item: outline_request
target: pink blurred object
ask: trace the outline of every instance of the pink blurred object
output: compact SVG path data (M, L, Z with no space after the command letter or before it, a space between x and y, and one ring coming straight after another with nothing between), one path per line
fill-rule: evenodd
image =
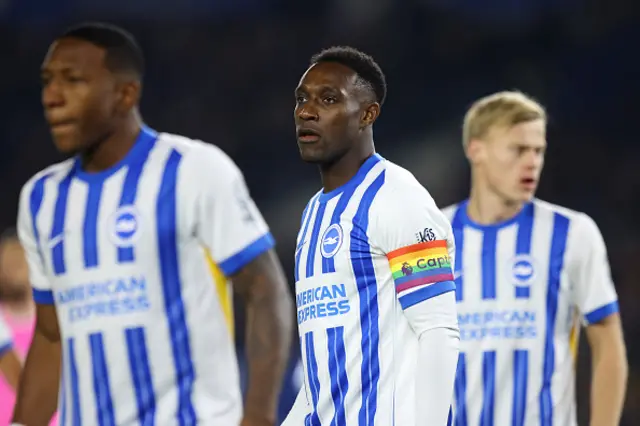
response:
M14 347L22 358L24 360L32 339L35 325L35 318L14 318L6 313L0 311L0 313L13 333ZM6 426L10 425L15 401L15 394L9 385L0 376L0 426ZM54 426L58 425L58 417L56 413L49 425Z

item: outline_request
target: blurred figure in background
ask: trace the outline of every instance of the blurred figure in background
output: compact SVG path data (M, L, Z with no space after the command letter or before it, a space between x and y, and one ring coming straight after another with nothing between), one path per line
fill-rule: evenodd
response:
M0 238L0 369L3 373L0 378L0 426L9 425L12 416L15 400L15 392L18 382L22 364L32 340L35 323L35 308L29 283L28 268L22 247L19 242L15 229L11 228L4 232ZM56 424L55 417L50 424Z
M466 155L471 165L471 193L469 199L443 210L451 220L456 243L455 270L461 345L455 389L455 426L544 425L575 426L577 422L575 396L575 360L580 326L585 325L592 358L591 426L617 426L620 420L625 393L627 362L616 291L611 277L605 244L596 223L585 214L533 198L543 169L546 146L546 112L540 104L520 92L500 92L478 100L466 114L463 129L463 142Z

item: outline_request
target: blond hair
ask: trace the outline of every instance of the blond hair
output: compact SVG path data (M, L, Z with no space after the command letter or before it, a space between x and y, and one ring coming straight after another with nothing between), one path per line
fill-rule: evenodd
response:
M474 102L470 109L466 113L463 124L463 147L466 149L472 139L479 139L485 137L493 126L501 126L510 127L525 122L541 119L546 122L547 116L544 107L532 98L521 92L517 91L502 91L484 97Z

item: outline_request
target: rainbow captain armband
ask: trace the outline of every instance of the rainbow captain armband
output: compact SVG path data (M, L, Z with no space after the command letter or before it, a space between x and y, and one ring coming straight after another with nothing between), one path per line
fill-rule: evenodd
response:
M406 309L421 302L450 291L455 291L455 286L451 262L447 248L447 242L443 240L436 240L408 246L395 250L387 254L398 297L402 308Z

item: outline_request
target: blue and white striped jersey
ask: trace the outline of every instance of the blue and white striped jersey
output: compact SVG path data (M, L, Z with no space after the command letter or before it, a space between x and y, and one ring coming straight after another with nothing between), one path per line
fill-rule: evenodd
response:
M436 320L423 314L421 307L439 297L453 297L454 285L450 263L455 249L450 225L425 188L405 169L374 155L368 159L348 183L328 193L318 192L310 201L304 211L295 254L296 301L307 404L305 421L290 419L289 424L310 426L339 425L368 426L415 425L416 401L415 393L416 371L420 368L418 335L426 329L437 327L457 328L454 304Z
M617 298L611 277L605 246L599 230L593 220L586 215L536 199L525 206L516 217L498 224L482 226L468 218L466 201L443 210L451 221L456 242L456 294L461 343L455 390L455 426L576 426L574 365L580 326L596 322L618 311Z
M85 173L76 158L50 167L32 177L21 193L18 233L27 255L36 303L55 304L62 338L63 362L59 409L61 425L150 425L239 424L242 412L241 396L232 329L231 294L227 278L274 244L265 222L250 197L240 170L219 148L201 142L144 128L131 151L118 165L99 173Z
M11 330L9 326L5 322L0 314L0 357L13 347L13 335Z

